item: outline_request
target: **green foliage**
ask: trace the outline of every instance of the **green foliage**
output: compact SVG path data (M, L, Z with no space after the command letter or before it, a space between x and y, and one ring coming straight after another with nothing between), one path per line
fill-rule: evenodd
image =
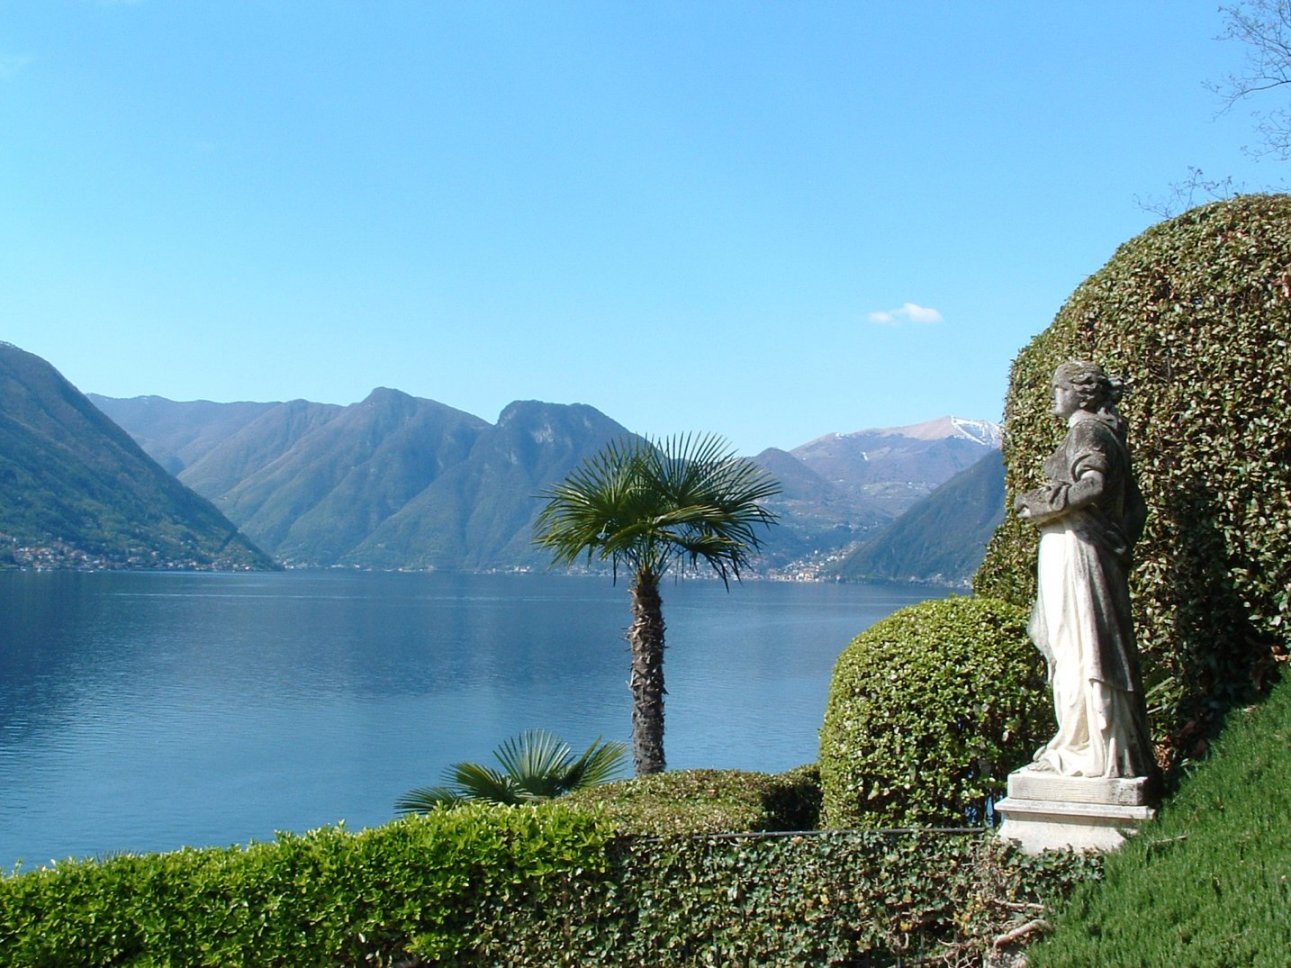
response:
M658 966L945 965L980 964L994 937L1031 916L1032 907L1069 892L1072 885L1097 874L1099 860L1066 853L1030 858L993 838L931 832L834 831L812 836L684 837L622 841L614 851L608 878L571 880L538 901L496 913L479 927L485 963L517 966L646 965Z
M1232 965L1283 967L1291 950L1291 831L1286 821L1291 794L1291 681L1277 686L1264 705L1245 713L1234 713L1208 761L1197 764L1155 822L1147 826L1118 853L1107 858L1105 883L1078 891L1056 922L1054 935L1027 953L1034 966L1098 966L1186 965L1192 968L1219 968Z
M573 791L606 783L622 772L627 752L623 743L594 741L582 754L575 756L569 746L553 733L543 730L529 730L505 742L493 753L501 767L500 771L482 764L465 762L454 764L445 773L446 786L413 789L397 801L396 810L403 812L425 811L438 806L469 801L483 801L502 804L533 803L561 796Z
M778 775L737 771L695 770L652 774L571 794L567 802L595 807L614 823L620 834L661 836L736 831L811 830L817 827L820 803L819 774L815 766L806 766Z
M1048 328L1020 353L1013 365L1005 412L1005 454L1009 497L1040 484L1042 463L1064 432L1050 412L1050 381L1057 364L1073 358L1091 359L1131 382L1120 408L1129 421L1135 468L1151 513L1130 582L1155 735L1173 758L1196 753L1225 709L1248 700L1267 681L1273 655L1287 653L1291 628L1291 343L1291 196L1244 196L1198 208L1154 227L1118 249L1110 262L1077 289ZM976 592L1027 605L1035 595L1035 531L1012 515L996 533L974 582Z
M821 737L820 767L825 825L833 827L984 823L988 804L1003 795L1008 772L1024 764L1053 727L1042 661L1026 635L1027 613L1016 606L984 598L952 598L927 601L898 611L856 637L839 658L834 671Z
M554 805L522 809L477 805L410 818L356 834L332 827L245 848L189 850L157 855L123 855L104 862L74 862L0 879L0 963L12 966L115 965L254 966L393 965L410 954L448 963L468 963L479 920L523 897L540 900L550 884L578 874L593 880L605 869L609 826L592 814Z
M601 787L535 808L472 804L405 819L355 835L333 827L242 849L202 850L81 862L0 878L0 963L15 966L202 965L225 966L491 965L540 966L606 964L692 965L895 964L918 957L926 964L979 963L990 939L1099 870L1099 861L1068 854L1030 858L991 837L883 831L647 837L622 835L643 825L630 808L615 827L601 812L572 802L615 788ZM677 813L711 799L764 825L802 826L813 808L814 768L804 767L776 777L713 771L658 775L624 783L603 809L613 815L617 802L643 808L648 821L666 799Z
M736 457L721 437L702 435L669 438L656 442L635 438L613 441L546 492L547 502L539 516L536 543L551 551L556 562L571 564L583 556L625 564L635 573L663 574L675 558L696 566L701 559L723 578L738 577L750 551L760 545L758 526L773 523L774 516L762 503L779 492L781 487L750 461Z

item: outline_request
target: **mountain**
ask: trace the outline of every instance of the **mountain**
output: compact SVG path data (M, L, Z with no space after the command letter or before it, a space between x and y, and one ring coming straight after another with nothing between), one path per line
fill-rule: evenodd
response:
M912 507L958 473L974 465L1000 446L1000 428L991 422L945 417L920 424L826 435L788 451L769 449L753 459L784 484L782 494L768 503L780 516L780 525L769 535L763 560L772 568L799 577L814 577L832 571L838 561L908 512Z
M1005 488L1003 459L999 451L994 451L974 465L951 478L840 562L834 572L836 577L851 580L909 580L959 584L969 580L983 558L987 543L1004 516Z
M106 412L116 414L179 463L178 478L210 499L258 543L290 566L343 566L385 568L504 569L545 565L547 558L531 546L532 524L541 505L536 496L611 439L629 434L626 429L590 406L517 401L506 408L495 425L446 405L380 387L359 404L339 406L298 401L253 405L231 404L239 413L227 415L199 406L146 397L147 404L99 398ZM224 440L211 426L229 433Z
M283 437L290 446L223 493L208 495L255 539L284 562L311 565L335 565L378 526L428 487L444 469L465 459L487 422L434 401L415 398L395 390L379 388L358 404L343 408L332 416L293 439Z
M271 568L272 562L210 503L178 482L123 431L45 361L6 342L0 347L0 563L60 567Z
M91 393L86 397L118 426L130 428L130 434L143 449L167 471L175 475L199 456L236 433L244 424L277 405L269 403L217 403L202 401L178 403L156 396L146 396L128 399L114 399Z
M530 544L538 494L611 439L629 431L592 407L523 401L507 406L495 425L444 405L379 388L361 403L343 407L306 402L228 405L175 403L154 397L125 401L97 398L105 410L177 468L179 479L210 499L260 545L290 565L487 570L543 566L547 560ZM781 523L766 533L759 567L803 577L818 574L886 526L945 481L999 446L999 429L993 424L948 417L913 426L824 436L790 451L770 449L752 458L783 484L783 492L770 502Z
M335 405L296 401L274 404L225 439L203 436L204 449L189 448L185 450L186 462L176 473L184 483L208 497L216 498L224 495L284 454L299 441L338 415L345 408Z
M825 480L858 490L870 507L896 517L949 478L978 462L988 450L1000 447L999 426L988 422L945 417L928 422L899 428L869 429L847 434L829 434L793 449L791 453Z
M766 503L778 515L778 524L765 534L762 558L775 568L783 568L794 562L828 553L851 545L890 522L893 516L890 510L880 507L851 482L844 480L827 481L812 467L791 452L771 448L760 453L753 460L782 485L781 493Z
M563 405L529 401L512 403L501 414L497 424L480 434L469 454L379 527L342 560L382 567L454 566L473 570L545 565L550 557L532 546L533 525L542 503L536 498L546 487L563 479L580 462L612 439L628 436L628 430L588 405Z

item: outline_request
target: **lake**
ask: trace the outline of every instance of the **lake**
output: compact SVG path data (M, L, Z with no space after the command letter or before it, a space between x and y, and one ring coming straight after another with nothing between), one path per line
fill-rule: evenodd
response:
M391 820L394 800L413 787L437 784L444 767L459 760L489 761L496 745L527 728L550 728L579 750L597 738L630 740L626 584L601 577L295 572L259 574L0 572L0 869L39 866L64 857L248 842L343 821L353 830ZM663 590L668 649L665 747L670 769L713 767L777 772L814 760L832 665L851 636L899 607L942 593L919 586L744 582L726 591L719 581L665 579Z

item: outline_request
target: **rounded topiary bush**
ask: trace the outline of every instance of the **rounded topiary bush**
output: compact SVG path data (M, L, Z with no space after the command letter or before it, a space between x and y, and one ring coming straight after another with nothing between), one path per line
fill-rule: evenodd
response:
M1071 358L1092 359L1130 382L1120 408L1129 423L1134 466L1151 513L1131 577L1137 633L1158 747L1172 760L1198 752L1225 710L1258 694L1291 640L1291 262L1291 195L1245 196L1204 206L1156 226L1120 247L1105 267L1078 287L1049 327L1024 349L1013 364L1005 411L1005 456L1009 497L1040 484L1042 463L1065 431L1050 411L1050 380L1057 365ZM1011 514L995 535L974 582L975 591L1026 605L1034 598L1036 531Z
M952 825L983 822L988 804L1003 795L1007 773L1025 764L1054 728L1042 659L1026 635L1027 611L1012 604L984 598L952 598L927 601L898 611L856 637L839 658L834 671L821 738L819 763L825 827L884 827L931 824Z

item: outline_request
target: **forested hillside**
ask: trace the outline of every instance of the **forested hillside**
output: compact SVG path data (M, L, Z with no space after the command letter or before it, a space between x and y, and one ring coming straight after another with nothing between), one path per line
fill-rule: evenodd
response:
M981 562L992 534L1002 521L1005 509L1004 466L1000 453L996 450L947 481L890 525L870 538L840 563L835 574L845 580L915 580L950 584L967 583Z
M179 483L48 363L5 342L0 347L0 566L55 567L268 568L272 562L208 501Z

